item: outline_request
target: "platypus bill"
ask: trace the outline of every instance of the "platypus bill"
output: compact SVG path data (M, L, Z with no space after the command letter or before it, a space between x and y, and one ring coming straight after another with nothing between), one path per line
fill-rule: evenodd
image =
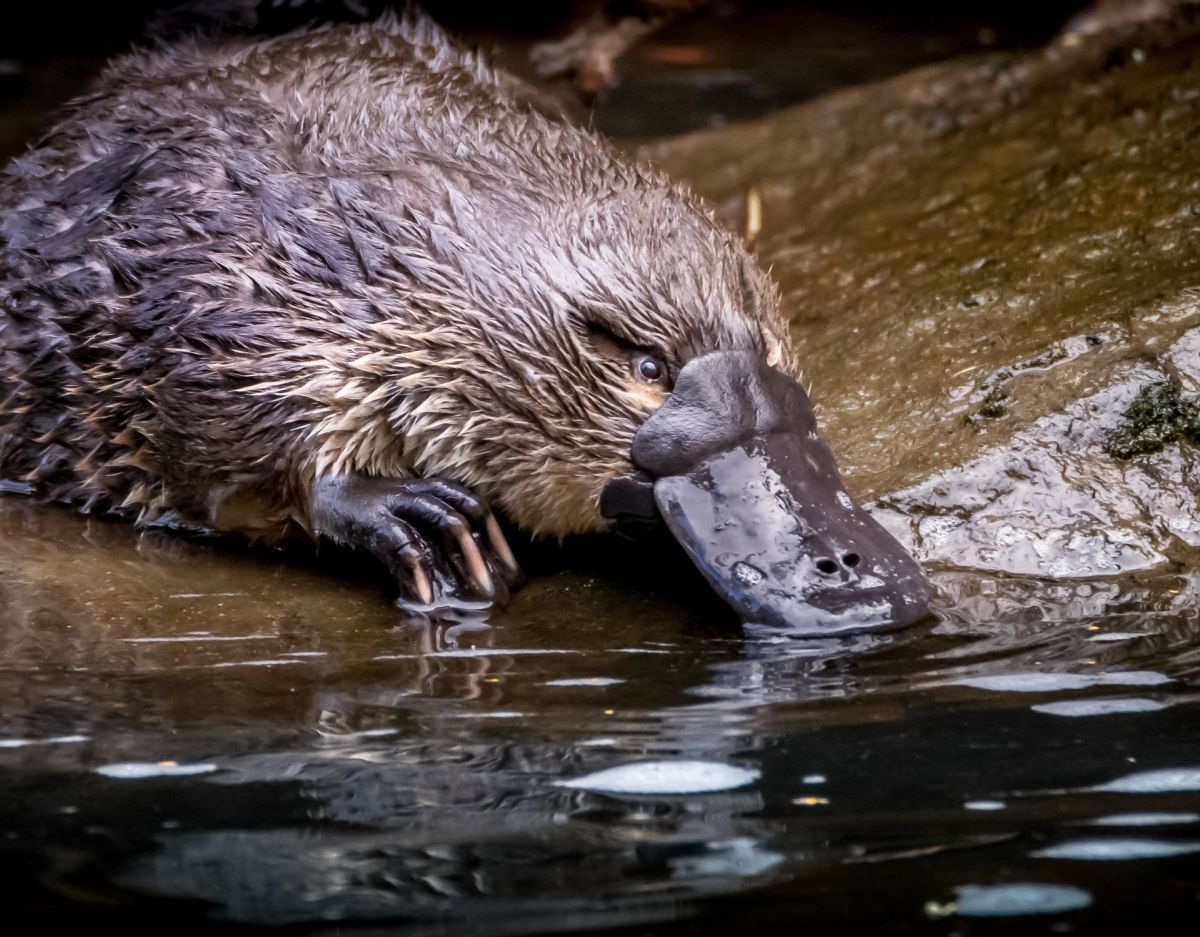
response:
M592 135L538 114L519 84L453 43L424 16L408 14L269 37L224 36L189 39L119 58L45 139L7 167L0 181L0 305L3 309L0 477L49 499L137 521L238 533L270 543L301 534L365 550L392 570L407 606L426 609L462 601L503 602L520 574L489 503L534 536L601 531L623 518L660 519L711 583L745 620L809 634L904 624L925 616L930 587L915 561L842 490L831 454L818 437L774 288L735 238L691 195Z

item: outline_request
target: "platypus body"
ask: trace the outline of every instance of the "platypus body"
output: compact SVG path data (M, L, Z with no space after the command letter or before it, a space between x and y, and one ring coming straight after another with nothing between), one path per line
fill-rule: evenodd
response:
M410 13L361 24L308 28L273 38L223 36L182 40L119 58L48 136L0 176L0 474L8 488L149 524L190 526L276 542L299 533L364 549L394 572L406 603L425 608L462 600L503 601L518 569L488 504L535 536L594 532L631 517L665 523L715 587L746 619L817 632L905 622L924 616L929 587L914 561L842 491L829 450L818 440L775 289L733 235L687 192L592 135L539 114L516 82L453 43L425 17Z

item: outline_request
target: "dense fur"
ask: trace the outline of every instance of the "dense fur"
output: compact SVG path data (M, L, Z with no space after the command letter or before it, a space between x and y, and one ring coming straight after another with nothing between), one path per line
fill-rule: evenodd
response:
M657 402L587 340L589 320L638 346L658 350L672 366L716 347L753 349L795 370L773 289L737 241L686 193L584 131L553 122L527 106L515 83L457 47L424 17L385 17L371 24L326 27L273 38L191 39L119 59L49 136L0 176L0 304L3 308L0 476L92 511L116 511L149 523L168 519L275 539L291 525L309 529L308 496L316 477L351 472L390 477L436 474L473 486L531 532L558 534L599 529L598 494L606 479L627 472L631 436Z

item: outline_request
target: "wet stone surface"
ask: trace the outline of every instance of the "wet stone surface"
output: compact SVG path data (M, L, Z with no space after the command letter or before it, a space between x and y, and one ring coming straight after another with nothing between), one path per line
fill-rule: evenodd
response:
M486 618L405 622L378 585L345 569L134 531L0 496L0 890L9 920L79 926L348 928L385 922L406 934L521 934L591 928L682 934L717 931L987 934L1020 924L1039 934L1157 928L1194 916L1200 891L1200 623L1193 448L1185 433L1122 461L1106 450L1144 388L1177 382L1181 402L1200 390L1200 316L1195 247L1200 185L1192 134L1200 128L1200 52L1176 27L1119 40L1082 38L1038 56L952 63L658 150L658 157L737 220L752 186L766 209L759 249L785 287L822 425L856 495L877 499L877 515L931 562L936 616L897 633L808 641L745 634L694 572L617 541L548 551L510 607Z

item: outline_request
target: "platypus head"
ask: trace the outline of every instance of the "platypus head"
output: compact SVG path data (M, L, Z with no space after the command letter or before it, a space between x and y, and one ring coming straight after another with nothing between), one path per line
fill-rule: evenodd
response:
M593 532L633 518L664 523L714 588L747 621L816 634L909 623L925 616L929 587L920 569L900 545L844 492L831 451L821 442L782 317L776 291L739 242L690 196L642 168L631 166L589 140L598 167L577 166L566 181L559 166L542 164L534 179L455 179L453 252L457 301L436 297L437 318L408 332L425 367L407 382L424 390L404 420L409 453L422 471L454 477L481 490L520 525L537 535Z
M362 218L354 248L361 255L369 245L390 259L374 262L381 285L404 299L395 317L371 327L375 351L361 356L359 387L347 395L353 415L334 425L326 464L385 473L387 442L359 428L384 422L404 443L404 465L472 485L534 536L598 532L632 516L664 523L711 584L747 621L816 633L907 623L925 616L929 587L918 565L842 488L831 452L819 438L774 287L737 239L688 193L584 131L559 125L499 99L465 112L452 140L410 140L412 151L384 174L340 183L341 222ZM369 213L390 202L389 217L377 222Z

